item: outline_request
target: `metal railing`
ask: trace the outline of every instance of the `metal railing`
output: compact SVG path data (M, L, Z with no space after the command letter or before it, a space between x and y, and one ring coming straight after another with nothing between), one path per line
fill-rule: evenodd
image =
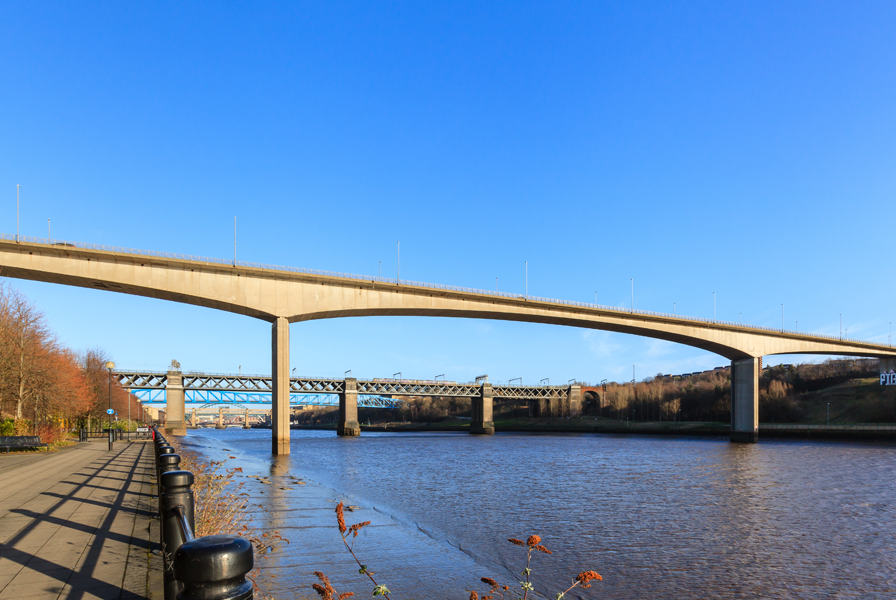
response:
M769 430L789 430L824 431L896 431L896 425L864 424L842 425L804 424L780 424L760 423L759 426L760 431L764 429Z
M621 315L632 314L704 324L721 325L727 327L797 336L806 339L819 339L857 343L890 349L893 345L886 345L873 342L823 334L809 334L797 331L711 319L637 309L626 309L618 307L515 293L447 285L330 271L207 257L202 256L144 250L122 247L59 240L10 234L0 234L0 240L49 245L62 249L69 248L114 252L139 256L146 256L189 261L210 264L271 270L302 274L340 278L458 292L544 303L594 309Z
M249 541L239 536L218 535L195 537L194 501L192 489L194 478L192 472L179 470L181 458L157 429L153 428L152 433L159 495L160 539L164 568L164 600L183 600L200 598L204 600L252 600L254 596L253 584L245 577L254 567L253 547Z

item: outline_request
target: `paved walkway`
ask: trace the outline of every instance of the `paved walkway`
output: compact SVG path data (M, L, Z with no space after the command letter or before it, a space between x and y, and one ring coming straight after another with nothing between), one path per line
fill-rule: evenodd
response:
M152 450L151 442L116 442L114 451L109 453L104 440L78 444L73 448L43 456L20 455L10 462L0 456L0 600L43 599L114 599L163 598L161 557L151 551L158 548L158 521L151 518L156 511Z

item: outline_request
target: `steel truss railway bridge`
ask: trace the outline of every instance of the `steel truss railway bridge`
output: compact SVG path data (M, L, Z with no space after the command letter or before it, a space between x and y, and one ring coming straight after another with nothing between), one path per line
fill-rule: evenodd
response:
M755 443L758 439L760 358L767 355L790 354L842 355L879 358L881 373L896 368L896 348L878 343L706 319L522 295L408 281L159 252L0 234L0 275L5 276L169 300L232 312L260 319L271 324L272 453L289 454L289 404L296 383L290 378L289 345L290 324L309 320L377 315L454 317L518 321L597 329L661 339L700 348L731 360L731 441ZM316 391L340 395L340 435L358 435L357 394L402 394L369 389L372 382L346 380L320 380L320 385L332 387ZM496 387L471 385L465 390L433 389L416 392L431 395L463 395L473 398L472 432L493 433L492 404ZM185 431L184 411L170 403L169 428L175 434Z
M401 380L393 381L300 377L290 377L289 383L291 405L339 405L339 435L359 435L360 427L357 421L357 407L396 408L405 403L400 397L470 397L472 404L471 433L494 433L494 425L483 414L487 404L490 413L494 398L529 401L536 415L565 415L581 401L582 391L579 385L554 386L494 385L487 383L425 382ZM114 371L112 375L121 386L145 402L166 402L166 415L186 415L186 403L212 405L238 402L242 404L271 402L274 382L271 376L196 373L190 372L182 373L177 361L172 361L172 369L166 372Z

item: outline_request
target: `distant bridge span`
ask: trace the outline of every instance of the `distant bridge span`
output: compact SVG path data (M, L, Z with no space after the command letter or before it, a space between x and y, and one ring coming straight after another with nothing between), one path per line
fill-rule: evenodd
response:
M0 272L3 276L126 293L215 308L272 322L273 453L289 454L289 323L318 319L359 316L400 315L478 318L544 323L619 332L666 340L700 348L732 360L732 441L756 441L758 434L759 356L778 354L815 354L846 355L882 358L882 369L896 367L896 351L893 347L867 342L665 314L463 288L207 258L20 237L4 234L0 243ZM490 399L478 410L474 401L474 430L493 431ZM352 435L359 431L356 412L340 409L340 434ZM173 431L182 431L184 414L171 414Z

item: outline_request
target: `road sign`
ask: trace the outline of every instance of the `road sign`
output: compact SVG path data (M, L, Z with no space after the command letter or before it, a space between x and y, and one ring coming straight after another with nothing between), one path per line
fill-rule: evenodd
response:
M148 433L149 429L150 428L144 427L138 427L136 430L137 433Z
M106 410L107 414L111 415L115 413L115 412L112 408Z
M880 385L896 385L896 371L891 369L889 372L880 373Z

